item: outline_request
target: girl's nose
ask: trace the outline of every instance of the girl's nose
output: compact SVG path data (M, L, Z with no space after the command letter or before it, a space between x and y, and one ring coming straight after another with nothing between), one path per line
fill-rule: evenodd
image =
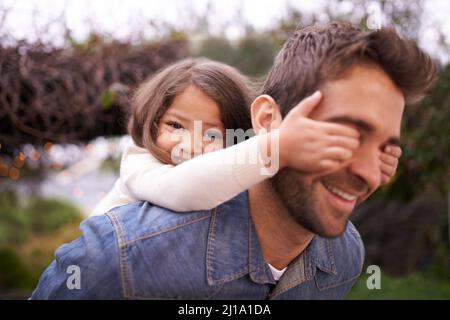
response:
M193 156L198 155L202 153L203 142L201 133L197 134L193 131L186 130L184 134L183 134L181 138L181 142L179 143L179 147L182 149L184 154L190 154L192 158Z

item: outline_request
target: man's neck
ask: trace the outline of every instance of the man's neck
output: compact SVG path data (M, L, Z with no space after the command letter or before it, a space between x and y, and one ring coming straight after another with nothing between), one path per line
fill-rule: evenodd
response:
M314 234L299 225L291 216L276 194L268 181L265 181L249 189L249 210L256 229L261 248L265 261L269 263L277 269L282 269L286 266L302 252L304 251L312 239Z

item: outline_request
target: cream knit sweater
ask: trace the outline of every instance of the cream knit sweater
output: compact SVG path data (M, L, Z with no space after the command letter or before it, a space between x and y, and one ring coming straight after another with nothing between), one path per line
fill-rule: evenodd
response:
M256 184L274 175L278 168L267 170L260 155L261 149L257 135L245 141L221 150L201 155L175 166L161 163L146 150L135 145L132 140L127 145L121 158L120 175L111 191L100 201L91 214L91 216L105 213L114 207L134 202L140 200L145 200L162 207L175 211L209 210L227 201Z

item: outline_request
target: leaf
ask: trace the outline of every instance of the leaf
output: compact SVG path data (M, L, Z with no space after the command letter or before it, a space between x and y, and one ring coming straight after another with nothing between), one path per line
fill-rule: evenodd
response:
M114 100L114 93L110 90L105 90L102 95L101 97L101 101L102 111L108 111L111 107Z

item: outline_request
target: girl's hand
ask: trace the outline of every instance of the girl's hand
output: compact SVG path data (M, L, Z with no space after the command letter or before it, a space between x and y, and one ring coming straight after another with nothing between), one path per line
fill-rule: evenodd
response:
M279 129L279 138L280 168L287 166L297 170L310 173L327 172L337 170L348 160L352 158L354 150L359 147L359 131L349 126L328 122L316 121L308 118L314 109L319 103L322 96L319 90L316 93L308 97L303 100L289 112L282 122Z
M381 164L382 180L381 182L383 185L389 183L390 179L395 175L398 164L398 161L402 153L401 147L394 145L387 145L384 149L380 156Z

